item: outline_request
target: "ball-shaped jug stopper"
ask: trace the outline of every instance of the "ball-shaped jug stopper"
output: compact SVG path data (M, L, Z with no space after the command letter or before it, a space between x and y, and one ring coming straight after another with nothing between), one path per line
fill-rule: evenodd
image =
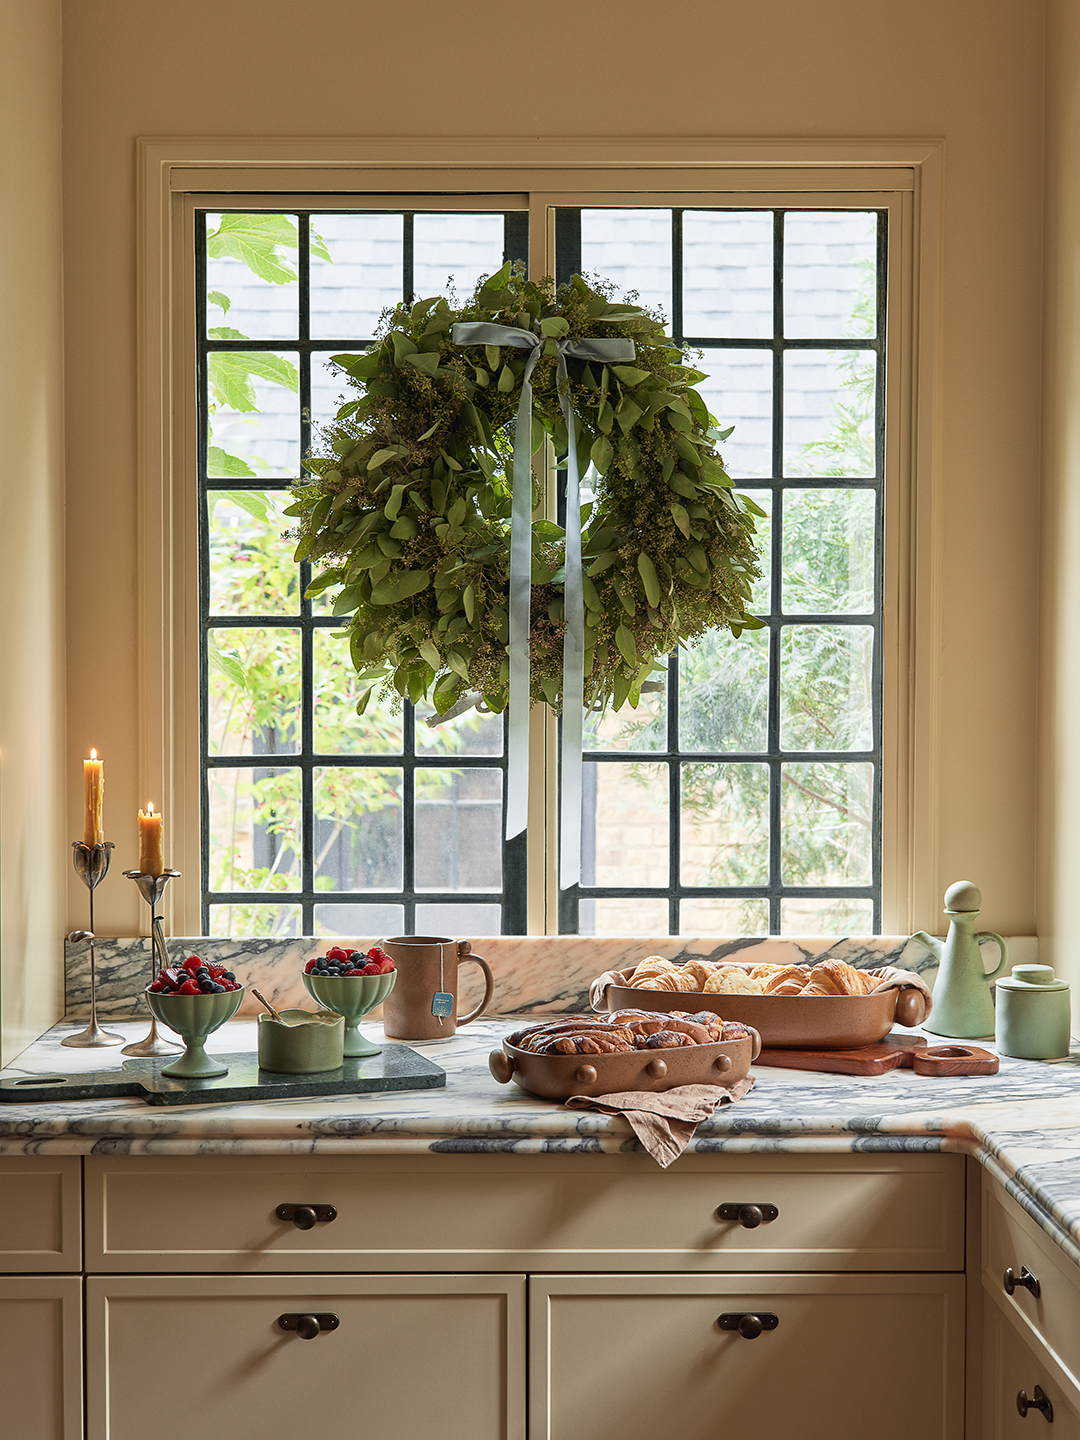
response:
M958 912L978 912L982 906L981 892L977 886L971 882L965 881L959 881L950 886L945 893L944 900L946 910Z

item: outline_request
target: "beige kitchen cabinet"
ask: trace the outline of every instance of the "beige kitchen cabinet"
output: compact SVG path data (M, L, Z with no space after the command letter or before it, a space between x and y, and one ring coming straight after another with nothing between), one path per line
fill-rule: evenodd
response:
M957 1155L927 1154L685 1156L667 1173L645 1155L632 1155L495 1155L294 1157L86 1157L86 1263L89 1270L226 1272L555 1270L692 1271L961 1271L964 1267L964 1160ZM276 1215L282 1203L333 1206L334 1218L303 1230ZM716 1212L722 1204L775 1206L776 1218L750 1229Z
M718 1435L755 1436L760 1440L911 1440L960 1440L964 1432L963 1374L965 1287L963 1275L846 1275L804 1276L533 1276L530 1280L530 1440L646 1440L667 1434L686 1440L714 1440ZM720 1323L720 1316L752 1317L765 1328L751 1338Z
M51 1272L79 1272L82 1267L81 1243L82 1227L82 1178L80 1157L6 1156L0 1158L0 1273Z
M0 1276L0 1433L8 1440L80 1440L83 1434L82 1319L82 1278L78 1276Z
M1080 1440L1080 1394L1045 1345L1030 1340L1030 1332L1019 1317L1008 1310L994 1294L983 1310L983 1440L1066 1440ZM1021 1415L1017 1400L1021 1393L1030 1406L1025 1417Z
M87 1395L89 1440L252 1440L261 1436L317 1435L320 1440L351 1440L369 1434L400 1440L524 1440L525 1278L513 1275L441 1276L292 1276L288 1277L186 1276L93 1277L87 1280ZM278 1324L281 1316L320 1316L320 1331L309 1339Z

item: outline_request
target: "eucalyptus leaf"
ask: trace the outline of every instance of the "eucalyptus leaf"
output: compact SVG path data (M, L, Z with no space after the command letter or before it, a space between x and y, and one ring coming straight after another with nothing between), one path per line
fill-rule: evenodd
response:
M660 586L654 565L650 557L646 553L642 552L638 554L637 565L649 604L655 607L659 605L660 597Z
M419 593L430 586L430 576L428 571L401 571L373 586L371 599L373 604L381 606L392 605Z

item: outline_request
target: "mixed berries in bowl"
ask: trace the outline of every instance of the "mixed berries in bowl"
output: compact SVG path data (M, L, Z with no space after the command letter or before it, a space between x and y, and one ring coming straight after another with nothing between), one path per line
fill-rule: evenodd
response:
M357 1028L360 1018L381 1003L394 987L398 976L393 959L377 945L365 952L334 945L325 955L306 962L302 978L309 995L321 1005L342 1015L345 1021L344 1052L346 1058L379 1054L381 1048L364 1037Z
M324 956L308 961L305 967L305 973L323 976L353 977L392 973L395 969L394 960L376 944L366 953L337 946L331 947Z
M223 966L205 962L199 956L190 956L179 966L173 966L161 971L148 988L151 994L217 994L241 989L234 973Z

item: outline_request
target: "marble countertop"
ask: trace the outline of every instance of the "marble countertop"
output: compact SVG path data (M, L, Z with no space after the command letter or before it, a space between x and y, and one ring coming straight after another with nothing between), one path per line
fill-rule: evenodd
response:
M0 1104L0 1154L305 1154L316 1153L621 1152L638 1148L626 1120L563 1108L492 1080L486 1058L516 1022L501 1017L475 1022L447 1042L415 1047L447 1071L446 1089L282 1101L158 1107L133 1099ZM953 1151L975 1155L1076 1263L1080 1263L1080 1046L1058 1062L1029 1062L1002 1057L1000 1074L990 1077L923 1077L905 1069L867 1078L757 1067L755 1089L738 1104L721 1107L699 1127L689 1149L696 1154L752 1152ZM60 1047L63 1036L82 1026L58 1025L20 1055L4 1076L99 1070L123 1063L117 1049L77 1050ZM211 1036L207 1049L219 1053L255 1050L255 1023L239 1018ZM109 1022L132 1040L145 1034L144 1022ZM378 1042L379 1025L365 1024L365 1031Z

